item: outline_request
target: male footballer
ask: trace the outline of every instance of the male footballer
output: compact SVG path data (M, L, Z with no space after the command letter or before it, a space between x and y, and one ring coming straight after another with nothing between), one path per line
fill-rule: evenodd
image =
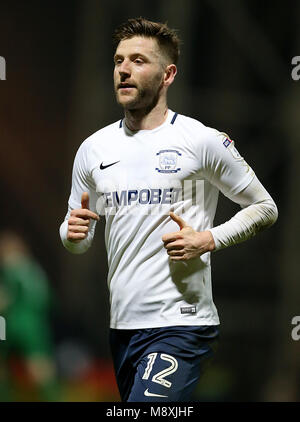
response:
M276 205L251 168L241 156L228 136L193 119L172 111L167 104L167 93L176 76L179 53L179 40L175 31L163 24L138 18L129 20L118 27L114 34L115 49L114 60L114 84L116 100L124 108L124 118L99 130L82 143L75 157L67 215L60 228L60 235L64 246L74 254L84 253L91 246L97 221L104 215L105 219L105 239L109 268L107 281L110 293L110 342L118 386L122 400L130 402L145 401L189 401L201 375L206 361L212 357L219 332L219 318L212 296L210 253L246 240L274 223L278 217ZM230 220L218 226L213 225L219 191L242 207Z

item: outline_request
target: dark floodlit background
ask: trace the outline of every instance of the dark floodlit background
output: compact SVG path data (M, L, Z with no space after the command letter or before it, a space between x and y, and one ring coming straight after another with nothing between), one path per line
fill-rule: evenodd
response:
M278 205L279 219L274 227L245 243L212 255L214 299L221 318L221 341L215 361L204 377L195 395L196 400L225 401L300 401L300 342L292 339L292 318L300 313L299 244L300 83L292 79L292 58L300 54L300 1L290 0L285 2L268 0L163 0L141 1L75 0L71 1L20 1L0 2L0 55L6 59L6 81L0 81L0 160L1 230L13 229L19 233L30 248L35 259L46 273L53 297L48 322L54 346L51 358L55 365L56 395L48 395L62 401L118 401L119 397L114 379L108 344L109 298L106 283L107 264L103 236L104 220L98 226L93 246L86 255L77 256L69 254L60 243L58 228L66 213L74 155L81 142L98 129L122 117L122 110L115 104L112 79L113 69L111 35L114 27L130 17L143 16L149 19L168 22L169 26L177 29L183 42L178 76L169 93L169 107L229 134ZM0 355L0 400L5 400L9 384L10 392L9 400L40 400L34 381L28 374L25 357L10 352L6 360ZM224 222L239 209L221 196L215 224ZM8 327L6 344L11 341ZM4 347L4 341L0 341L0 352Z

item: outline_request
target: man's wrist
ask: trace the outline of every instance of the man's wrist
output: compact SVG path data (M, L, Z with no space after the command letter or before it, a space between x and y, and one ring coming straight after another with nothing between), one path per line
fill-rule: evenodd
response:
M207 234L208 238L208 242L207 247L208 245L208 250L209 252L213 252L216 248L216 246L214 238L211 232L211 231L208 230L204 232Z
M68 239L68 222L66 219L61 225L59 230L60 234L61 240L65 248L70 252L74 254L81 254L85 252L89 247L91 243L90 239L88 237L79 241L80 242L76 242L69 240Z
M201 256L203 253L215 251L216 247L213 235L212 234L209 230L205 230L207 231L197 232L197 233L199 240L198 239L199 245L198 247L199 249Z

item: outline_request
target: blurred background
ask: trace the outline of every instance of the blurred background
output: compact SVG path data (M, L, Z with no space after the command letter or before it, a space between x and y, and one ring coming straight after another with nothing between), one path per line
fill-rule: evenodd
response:
M6 80L0 80L0 217L0 314L6 318L6 341L0 341L0 401L120 401L114 377L108 344L109 300L106 282L107 264L103 236L105 222L98 223L93 246L85 255L75 256L68 253L60 243L58 229L65 216L70 189L73 158L81 142L95 131L122 117L122 110L115 104L112 77L113 68L111 35L114 28L129 17L143 16L152 20L167 21L170 27L177 29L183 42L178 74L169 94L169 107L229 134L276 202L279 210L279 219L274 227L241 245L213 254L212 263L214 300L221 318L221 342L215 361L203 378L195 394L195 401L300 401L300 342L292 339L292 317L300 315L299 244L300 82L292 79L292 58L300 55L300 2L296 0L281 1L267 0L170 0L132 1L84 0L46 1L29 0L25 1L0 1L0 55L6 59ZM221 196L215 224L223 223L239 209Z

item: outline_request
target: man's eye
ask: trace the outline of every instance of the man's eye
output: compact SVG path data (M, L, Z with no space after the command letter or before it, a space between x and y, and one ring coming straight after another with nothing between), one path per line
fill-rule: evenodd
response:
M143 60L141 59L135 59L135 63L140 64L144 63L143 62Z

